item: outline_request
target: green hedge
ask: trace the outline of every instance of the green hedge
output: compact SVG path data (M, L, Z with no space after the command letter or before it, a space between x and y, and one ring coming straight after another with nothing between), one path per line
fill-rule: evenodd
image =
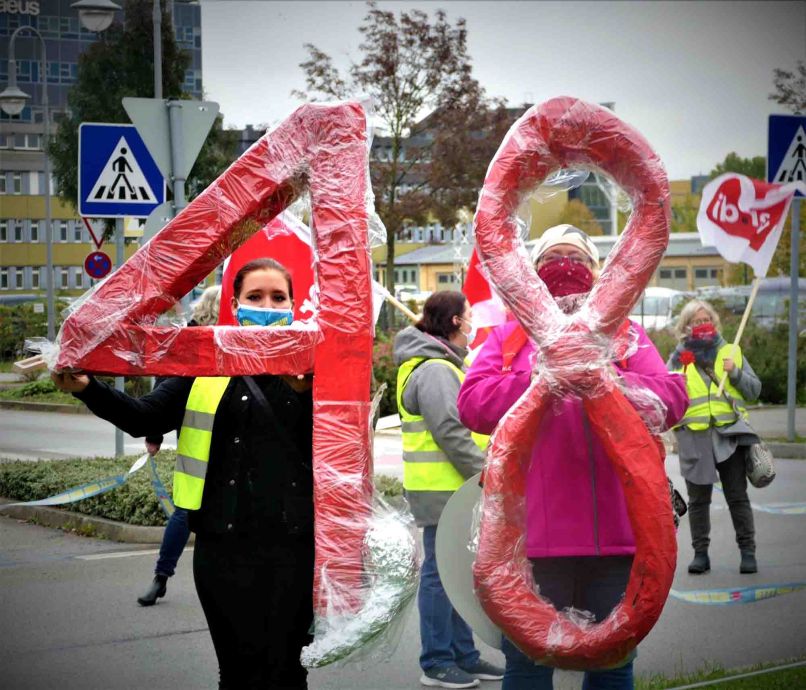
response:
M27 461L14 461L0 462L0 496L20 501L39 500L73 487L114 475L126 473L138 455L117 459L103 458L62 460L33 462ZM95 497L82 500L65 506L68 510L136 525L155 526L165 525L166 520L151 485L149 467L143 467L122 486ZM175 451L163 450L156 457L159 475L168 491L172 490L172 473L175 460ZM376 479L376 489L388 499L402 495L402 485L396 479L379 475Z

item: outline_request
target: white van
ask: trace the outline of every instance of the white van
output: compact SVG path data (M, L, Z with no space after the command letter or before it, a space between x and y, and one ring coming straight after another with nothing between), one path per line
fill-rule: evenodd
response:
M676 308L679 304L693 297L693 293L662 287L648 287L645 291L643 297L634 307L631 313L631 318L642 325L647 330L653 330L672 329L676 320Z

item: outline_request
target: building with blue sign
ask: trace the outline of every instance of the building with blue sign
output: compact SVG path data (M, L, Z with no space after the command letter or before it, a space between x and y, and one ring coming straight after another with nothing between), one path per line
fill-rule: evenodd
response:
M71 0L0 0L0 91L8 82L9 37L20 26L31 26L37 29L45 41L47 56L46 75L42 75L40 42L31 34L22 31L14 42L18 87L32 97L19 116L11 117L0 111L0 304L3 295L45 292L45 226L43 133L42 80L46 77L52 133L67 107L67 94L77 78L78 56L99 39L98 35L83 28ZM59 201L57 189L51 181L52 206L54 285L63 294L76 294L88 288L92 282L84 272L84 259L95 248L81 219L70 206ZM195 99L202 99L201 26L201 8L198 2L162 0L171 14L178 47L190 53L191 61L185 74L184 91ZM115 20L124 19L122 13Z

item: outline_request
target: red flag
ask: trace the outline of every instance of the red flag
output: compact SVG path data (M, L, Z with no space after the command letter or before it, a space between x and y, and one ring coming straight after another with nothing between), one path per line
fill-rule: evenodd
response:
M473 323L477 330L476 338L470 345L471 350L475 350L482 345L493 328L506 322L507 316L504 304L495 292L482 271L476 249L474 247L462 290L473 309Z
M733 263L744 262L752 267L757 278L765 276L780 238L790 203L796 191L805 189L803 182L783 184L768 183L735 173L725 173L708 183L703 190L701 203L697 218L697 224L703 246L714 246L726 260Z
M218 325L237 325L231 306L233 280L239 269L250 261L260 258L273 258L287 268L292 277L294 300L294 320L306 320L314 314L312 291L314 287L313 258L309 228L291 214L282 212L255 234L232 254L225 265L222 283L221 308L219 314Z

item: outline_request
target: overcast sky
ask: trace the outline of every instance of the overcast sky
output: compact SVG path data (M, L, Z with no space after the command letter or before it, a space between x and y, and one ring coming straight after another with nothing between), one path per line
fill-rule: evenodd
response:
M766 98L772 89L772 71L777 67L794 70L797 60L806 60L806 2L452 2L380 2L383 8L397 11L414 7L430 12L443 7L451 21L461 16L467 20L469 49L476 77L490 96L506 97L510 103L541 102L555 96L569 95L595 102L614 102L617 114L640 130L657 150L673 180L708 172L732 150L743 156L766 155L768 115L787 111ZM303 43L312 43L330 55L342 69L358 58L359 25L367 10L364 2L291 2L202 0L203 75L206 97L219 103L227 126L279 122L299 104L290 91L305 88L300 62L306 58Z

